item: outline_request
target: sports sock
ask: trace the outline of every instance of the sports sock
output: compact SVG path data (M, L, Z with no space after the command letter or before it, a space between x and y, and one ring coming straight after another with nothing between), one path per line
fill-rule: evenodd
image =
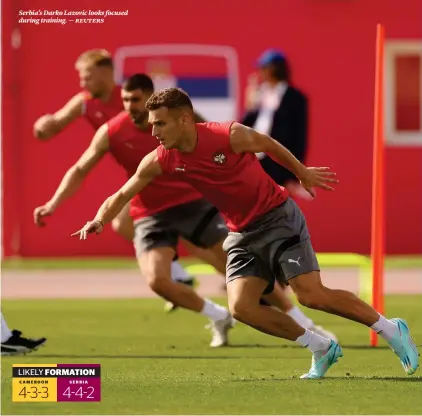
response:
M304 334L298 338L295 342L302 346L307 347L315 356L316 361L323 356L327 351L329 347L331 342L330 340L319 335L307 329L306 329Z
M171 264L171 276L173 281L180 281L182 282L187 281L192 279L192 277L188 275L184 268L181 266L179 262L175 261L174 260Z
M301 309L296 306L295 306L286 312L292 319L301 326L306 329L312 328L314 326L314 322L304 314L301 310Z
M379 320L370 327L379 335L388 342L390 341L398 330L398 326L394 323L389 320L382 315L379 315Z
M229 314L229 311L224 307L214 303L211 301L205 298L204 302L204 306L201 312L201 314L206 316L210 319L214 321L217 321L222 320L227 318Z

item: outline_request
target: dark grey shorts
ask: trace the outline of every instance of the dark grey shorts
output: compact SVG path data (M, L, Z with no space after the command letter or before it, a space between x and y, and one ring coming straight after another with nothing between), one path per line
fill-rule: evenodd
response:
M216 208L204 199L200 199L184 204L176 206L151 216L143 218L135 222L135 229L134 244L137 258L144 252L159 247L177 247L179 237L186 239L196 246L204 248L210 248L227 237L228 231L224 220Z
M268 281L268 286L264 293L270 293L274 287L275 280L288 284L288 280L298 275L314 271L319 271L319 265L311 243L309 234L304 216L297 204L290 197L281 205L259 218L240 233L230 232L223 246L228 255L226 274L227 283L238 278L250 276L259 277Z

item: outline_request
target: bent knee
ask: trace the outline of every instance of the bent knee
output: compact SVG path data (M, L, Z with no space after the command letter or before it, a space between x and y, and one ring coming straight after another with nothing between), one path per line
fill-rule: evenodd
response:
M151 289L152 290L158 294L162 294L167 292L172 283L170 277L159 274L153 272L151 273L146 273L146 277L148 285Z
M315 309L320 310L324 309L326 305L326 299L327 295L325 290L322 289L315 292L308 292L296 293L298 301L301 305L311 309Z
M245 322L249 321L255 310L257 305L253 305L249 302L247 302L243 299L238 298L234 299L229 299L229 309L231 314L235 319L240 321Z

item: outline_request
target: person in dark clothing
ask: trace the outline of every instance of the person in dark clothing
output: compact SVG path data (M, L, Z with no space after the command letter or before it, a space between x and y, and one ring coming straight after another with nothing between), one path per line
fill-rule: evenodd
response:
M253 128L262 133L269 135L291 151L300 162L305 163L308 141L308 100L305 94L297 88L291 85L291 73L288 61L284 54L277 50L267 50L259 58L257 64L262 82L260 86L256 74L250 78L246 94L246 102L247 111L240 123ZM307 198L309 194L305 192L291 172L279 165L266 155L261 153L257 155L264 169L278 184L286 187L293 197L299 196Z

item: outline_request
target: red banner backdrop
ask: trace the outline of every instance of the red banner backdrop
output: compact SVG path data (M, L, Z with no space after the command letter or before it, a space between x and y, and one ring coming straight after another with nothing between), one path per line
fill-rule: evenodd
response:
M396 0L350 0L346 1L298 0L291 2L265 0L253 7L240 0L215 0L208 5L192 0L181 3L165 0L152 2L101 0L62 0L59 10L128 10L128 16L106 16L103 23L19 24L19 11L56 10L58 3L53 0L16 0L3 3L3 211L3 244L5 256L132 255L132 247L111 231L82 243L69 235L92 217L102 200L119 187L125 179L124 174L108 158L90 176L78 194L56 212L45 229L37 229L32 221L33 208L50 198L64 172L86 147L93 133L82 119L50 142L40 143L32 135L32 124L41 114L55 111L72 95L78 91L78 81L74 66L75 58L85 49L102 47L114 52L123 46L186 43L229 46L237 50L240 87L242 91L258 54L268 47L281 47L293 63L294 79L309 95L311 100L311 120L309 164L329 165L336 171L341 182L335 193L318 192L316 201L300 204L307 216L315 248L319 251L368 253L370 245L370 208L373 117L375 33L377 23L385 24L387 39L422 39L422 3L418 0L408 0L405 7L397 7ZM422 248L422 147L394 147L387 150L387 253L422 253ZM411 123L420 125L418 115L412 113ZM398 95L411 88L406 84Z

